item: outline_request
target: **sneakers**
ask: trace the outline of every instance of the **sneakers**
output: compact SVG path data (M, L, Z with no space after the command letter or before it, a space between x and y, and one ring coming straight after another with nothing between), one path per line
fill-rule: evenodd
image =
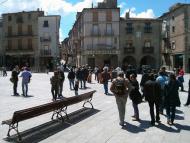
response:
M133 118L132 121L140 121L140 119L138 118Z

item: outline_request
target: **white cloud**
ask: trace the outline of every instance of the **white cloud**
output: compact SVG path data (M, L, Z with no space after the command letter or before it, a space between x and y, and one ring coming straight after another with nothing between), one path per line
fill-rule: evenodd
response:
M126 4L127 3L123 2L118 5L119 8L123 8Z
M60 27L59 34L59 40L60 42L64 40L64 37L62 29Z
M136 8L132 7L134 8L129 9L125 9L123 13L122 12L121 17L125 17L125 13L130 11L130 17L133 18L155 18L155 15L152 9L148 9L145 11L138 13L136 12Z

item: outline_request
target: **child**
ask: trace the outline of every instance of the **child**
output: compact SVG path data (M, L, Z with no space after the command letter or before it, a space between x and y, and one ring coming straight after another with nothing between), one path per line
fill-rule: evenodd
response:
M56 71L54 71L54 76L51 77L50 80L52 87L51 85L51 90L53 98L52 100L55 101L57 99L59 86L59 79L58 72Z
M75 96L79 95L78 94L79 82L77 79L75 82L74 91L75 89Z

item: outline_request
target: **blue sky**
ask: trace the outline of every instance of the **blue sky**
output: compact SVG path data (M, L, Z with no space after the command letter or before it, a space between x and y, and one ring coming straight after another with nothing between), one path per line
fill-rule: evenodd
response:
M45 11L46 15L61 15L60 41L67 37L69 31L72 27L73 24L75 20L76 12L78 11L82 11L83 8L86 8L91 7L92 2L93 2L95 6L97 2L100 2L104 0L0 0L0 14L5 13L24 11L38 10L36 9L39 8ZM129 10L130 8L131 13L129 14L133 17L150 18L155 18L161 16L163 13L168 11L169 7L176 3L180 2L181 3L190 3L190 0L118 0L118 5L121 9L121 16L123 16L125 12Z

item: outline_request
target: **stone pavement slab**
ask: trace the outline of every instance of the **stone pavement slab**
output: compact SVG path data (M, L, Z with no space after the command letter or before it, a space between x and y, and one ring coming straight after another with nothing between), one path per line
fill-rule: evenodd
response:
M82 109L82 103L81 103L68 107L68 113L72 114L71 117L71 121L66 121L64 124L57 121L51 121L51 113L45 114L19 123L19 130L23 138L23 142L30 143L34 142L35 143L39 142L46 143L132 143L180 143L188 143L190 140L190 107L184 107L183 104L185 103L187 96L187 92L180 92L181 107L177 109L177 113L175 122L175 126L168 126L166 123L166 119L165 115L161 115L161 124L154 127L151 127L149 123L150 119L148 103L143 103L139 105L139 109L141 121L139 122L135 122L131 120L131 115L133 115L133 110L130 98L127 102L125 119L128 125L124 128L121 128L118 123L118 113L115 101L115 97L111 95L104 95L102 84L98 84L93 80L92 84L87 84L88 88L85 90L79 88L79 94L94 90L98 90L94 95L92 102L95 109L91 110L88 108ZM26 98L21 96L16 97L12 96L12 85L9 80L11 72L8 72L8 77L0 77L0 121L8 119L12 117L14 111L50 102L52 98L50 90L50 78L53 73L48 74L42 73L33 73L32 79L29 85L29 93L30 97ZM12 140L7 140L6 136L8 129L8 125L0 125L0 143L15 142L15 132L13 132ZM74 96L74 91L69 90L69 83L67 77L64 83L63 95L66 97ZM185 75L185 90L188 90L188 82L190 75ZM21 79L19 79L18 88L18 92L21 93ZM138 81L142 77L138 74ZM77 111L74 115L72 113Z

